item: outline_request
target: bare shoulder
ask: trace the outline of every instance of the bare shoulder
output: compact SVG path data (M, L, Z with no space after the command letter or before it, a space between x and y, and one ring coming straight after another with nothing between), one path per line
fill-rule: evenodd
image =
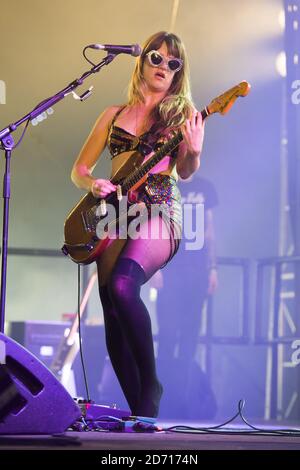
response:
M121 108L121 105L112 105L114 106L110 106L105 109L101 113L98 117L93 128L92 132L97 134L100 132L105 132L107 133L109 129L114 116L115 116L116 112Z
M100 115L98 119L99 120L107 121L108 123L112 120L115 115L124 105L114 105L107 107Z

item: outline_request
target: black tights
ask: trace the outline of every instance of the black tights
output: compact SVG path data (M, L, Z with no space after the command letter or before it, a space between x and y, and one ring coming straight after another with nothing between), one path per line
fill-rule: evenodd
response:
M144 271L137 262L129 258L120 258L117 263L106 285L99 288L103 308L106 336L106 345L114 369L126 399L133 415L148 416L156 417L159 409L159 403L162 392L162 387L157 377L156 372L151 323L150 317L146 307L140 297L140 289L146 278Z

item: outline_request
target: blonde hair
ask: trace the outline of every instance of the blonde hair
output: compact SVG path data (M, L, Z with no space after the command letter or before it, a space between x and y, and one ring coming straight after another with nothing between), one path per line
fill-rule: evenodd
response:
M137 60L131 80L129 84L128 95L128 104L133 105L144 102L143 90L145 86L142 72L147 53L152 50L158 50L165 41L169 54L183 60L183 67L175 73L172 83L166 95L160 103L152 110L151 118L158 123L157 129L172 128L177 128L189 117L194 106L192 100L190 88L189 69L188 60L184 46L180 39L175 34L162 31L153 35L144 43L142 53Z

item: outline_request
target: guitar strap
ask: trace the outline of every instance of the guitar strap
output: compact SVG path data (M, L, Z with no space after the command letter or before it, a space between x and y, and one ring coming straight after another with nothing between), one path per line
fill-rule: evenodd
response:
M112 122L111 120L110 129L113 126L117 118L126 107L128 105L124 105L120 107L119 110L117 110L113 117Z

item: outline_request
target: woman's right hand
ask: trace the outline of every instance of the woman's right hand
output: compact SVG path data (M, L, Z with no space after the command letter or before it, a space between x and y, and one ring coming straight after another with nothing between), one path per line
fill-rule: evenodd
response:
M99 198L103 198L107 196L110 193L116 190L116 185L112 184L110 180L106 179L97 179L92 183L91 187L91 191L94 197Z

